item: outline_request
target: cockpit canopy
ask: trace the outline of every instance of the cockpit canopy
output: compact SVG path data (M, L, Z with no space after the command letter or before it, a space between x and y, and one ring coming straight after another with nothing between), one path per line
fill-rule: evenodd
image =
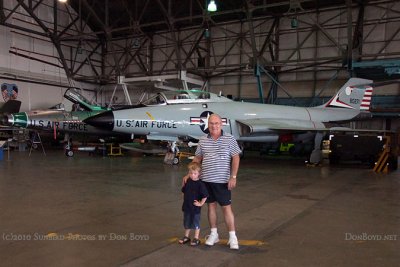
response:
M74 105L78 105L82 110L91 111L97 111L108 110L108 109L95 104L93 104L76 90L77 89L71 88L69 88L65 91L64 96L65 98L71 101Z
M182 90L178 91L168 91L157 93L157 94L142 102L142 104L147 106L160 105L185 104L196 103L221 102L228 102L232 100L222 96L217 95L213 93L208 92L199 90Z

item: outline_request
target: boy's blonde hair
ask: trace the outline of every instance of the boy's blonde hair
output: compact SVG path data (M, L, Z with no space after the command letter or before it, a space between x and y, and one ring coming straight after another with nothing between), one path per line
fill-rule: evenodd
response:
M194 171L198 170L196 171L201 171L201 164L196 162L192 162L188 164L188 169L190 172L190 170Z

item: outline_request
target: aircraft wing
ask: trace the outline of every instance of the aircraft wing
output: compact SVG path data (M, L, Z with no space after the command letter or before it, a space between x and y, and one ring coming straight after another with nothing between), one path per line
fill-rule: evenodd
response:
M163 135L157 132L151 132L145 137L149 140L156 141L164 141L177 142L181 139L177 136L169 135ZM197 140L201 138L201 136L197 136L191 134L187 136L189 137Z
M122 143L124 144L120 144L120 147L127 150L143 153L154 154L164 154L168 152L168 148L167 147L153 146L149 144L131 143Z
M271 131L282 132L291 132L314 131L344 132L379 132L383 133L388 131L382 130L358 129L354 129L346 127L339 127L335 126L331 127L321 122L306 120L275 119L259 118L261 119L256 119L240 120L236 121L241 125L242 133L244 134L259 133L263 133Z
M253 133L260 133L274 131L321 131L330 130L322 122L318 122L307 120L280 119L259 118L259 119L236 120L241 125L244 132Z
M146 136L148 140L161 141L169 141L173 142L175 141L179 141L178 137L174 136L171 136L163 135L157 132L151 132Z
M193 139L198 140L202 137L201 135L197 136L198 135L191 135L193 134L189 135L189 137Z

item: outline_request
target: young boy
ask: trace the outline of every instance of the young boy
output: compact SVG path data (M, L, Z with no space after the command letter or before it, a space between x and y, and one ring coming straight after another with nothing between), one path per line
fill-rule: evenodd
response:
M199 177L201 169L201 165L195 162L191 162L188 166L190 180L189 178L187 182L182 188L182 192L184 193L184 201L182 207L184 214L184 223L185 233L183 238L179 239L179 244L184 244L190 242L190 245L194 246L198 246L200 243L199 237L200 231L200 220L201 206L203 206L208 196L208 192L203 182L199 180ZM192 242L189 237L191 228L195 230L194 238Z

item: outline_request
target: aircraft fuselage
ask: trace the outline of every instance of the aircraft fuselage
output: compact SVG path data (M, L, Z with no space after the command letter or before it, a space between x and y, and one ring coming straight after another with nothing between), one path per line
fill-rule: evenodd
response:
M187 136L197 138L207 133L208 116L213 113L219 114L223 121L223 130L234 135L238 141L247 141L272 142L277 141L278 134L271 128L266 135L263 128L263 134L257 134L257 129L253 129L253 133L247 133L240 124L240 120L257 120L257 118L267 118L273 120L280 120L284 121L289 119L293 122L298 123L299 127L303 125L309 127L324 127L324 122L353 119L360 111L355 110L341 110L336 109L331 113L329 109L296 107L237 102L192 104L144 107L135 109L113 111L109 121L110 130L122 133L141 135L146 135L150 138L160 136Z
M102 112L103 111L81 111L69 112L61 110L38 110L36 111L16 113L8 115L6 120L3 124L11 126L43 131L55 131L63 133L99 134L110 134L110 132L108 131L96 128L83 122L83 119L93 116Z

